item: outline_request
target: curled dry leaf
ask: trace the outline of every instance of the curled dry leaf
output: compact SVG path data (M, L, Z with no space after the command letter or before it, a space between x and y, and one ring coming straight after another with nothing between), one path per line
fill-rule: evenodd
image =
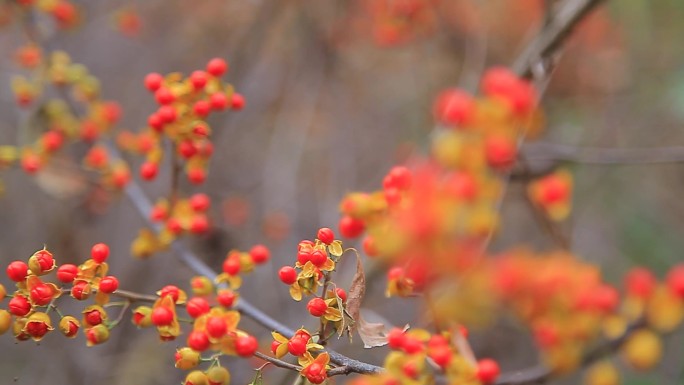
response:
M375 323L364 320L361 314L361 303L365 294L366 283L365 282L365 275L360 257L357 252L356 256L357 260L356 269L348 295L346 312L354 321L347 329L350 336L356 328L365 348L369 348L387 345L388 341L387 335L392 326L387 326L383 323ZM408 329L408 325L406 325L404 330Z

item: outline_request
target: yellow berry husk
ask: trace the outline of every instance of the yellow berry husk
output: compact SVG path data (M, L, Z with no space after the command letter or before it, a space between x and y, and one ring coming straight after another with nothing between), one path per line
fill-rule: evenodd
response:
M204 276L196 276L191 279L191 284L192 290L194 295L199 296L208 296L214 292L214 286L212 282L208 277Z
M151 318L152 308L148 306L140 306L133 310L133 317L132 322L139 327L148 327L153 326Z
M182 370L187 370L191 369L195 367L199 364L200 360L200 353L188 347L185 347L177 350L178 359L176 360L175 367Z
M229 372L225 367L214 366L207 371L206 374L208 381L208 385L229 385L231 377Z
M660 338L654 331L643 329L632 334L622 348L622 353L626 361L634 368L638 370L647 370L653 368L660 360L662 356L662 342Z
M618 371L612 363L605 361L607 362L602 362L592 365L587 371L585 375L584 382L585 385L619 385L620 379Z
M75 317L71 316L65 316L61 318L61 319L58 325L59 330L65 336L71 338L75 338L80 327L80 323Z
M87 346L92 346L100 344L105 342L109 339L110 333L109 329L103 324L99 324L91 328L85 329L84 332L86 334Z
M669 290L663 286L659 286L651 297L646 307L646 316L649 326L660 332L666 333L674 331L682 322L684 318L684 303Z
M209 385L208 379L206 375L206 374L201 371L197 370L190 372L186 377L184 381L183 385Z
M0 309L0 335L1 335L7 332L12 325L12 322L11 315L8 311L4 309Z

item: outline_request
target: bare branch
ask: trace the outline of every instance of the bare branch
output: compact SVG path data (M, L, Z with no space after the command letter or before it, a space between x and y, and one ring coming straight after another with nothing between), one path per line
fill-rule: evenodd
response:
M684 146L680 146L645 148L617 148L595 147L582 147L544 142L524 144L522 151L527 159L531 161L537 160L562 161L585 164L606 165L631 165L646 164L679 163L684 162Z

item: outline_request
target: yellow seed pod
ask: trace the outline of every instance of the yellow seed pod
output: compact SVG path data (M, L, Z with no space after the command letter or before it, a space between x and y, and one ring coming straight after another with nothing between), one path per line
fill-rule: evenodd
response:
M585 375L584 382L585 385L618 385L620 382L619 374L616 368L611 362L605 361L592 365L587 371Z
M195 367L199 364L200 360L200 353L188 347L185 347L177 350L176 354L175 367L182 370L189 370Z
M615 339L623 335L628 326L626 320L620 316L614 315L606 318L602 325L602 329L603 333L607 338L611 339Z
M11 315L7 310L1 309L0 310L0 335L1 335L8 331L11 326L12 326L11 319Z
M684 305L680 299L674 295L665 286L659 286L654 292L646 306L646 316L649 326L660 332L666 333L675 330L681 323L684 318Z
M662 342L658 335L650 330L642 329L632 334L622 348L622 353L626 361L633 367L638 370L648 370L655 366L662 356Z
M461 162L462 154L464 143L462 134L450 130L448 131L442 131L436 134L432 142L432 153L435 159L442 165L449 168L457 167Z
M223 367L215 366L206 371L206 376L210 385L229 385L231 377L229 371Z
M198 370L197 370L190 372L186 377L184 383L186 385L209 385L209 382L207 377L206 374Z
M214 286L212 282L208 277L204 276L195 276L190 280L192 290L194 295L199 296L208 296L214 292Z
M58 326L61 333L67 337L71 338L75 338L80 327L80 323L75 317L71 316L65 316L60 319Z

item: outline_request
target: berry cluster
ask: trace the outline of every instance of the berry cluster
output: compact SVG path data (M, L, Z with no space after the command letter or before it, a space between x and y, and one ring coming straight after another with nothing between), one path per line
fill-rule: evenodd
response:
M72 28L77 25L80 19L80 12L74 3L68 0L41 1L39 0L11 0L6 4L0 4L0 13L6 12L8 18L13 17L21 18L30 13L36 11L46 14L52 19L58 28L63 29L67 29Z
M241 110L245 104L244 97L235 91L232 85L223 82L221 78L228 70L227 61L216 57L208 62L205 70L195 70L188 78L176 72L165 76L156 73L149 73L144 80L145 86L154 96L159 108L148 117L148 127L137 134L126 132L119 137L119 144L126 150L146 156L146 160L140 167L139 172L142 179L151 181L157 177L163 154L164 138L168 139L173 145L173 160L175 168L176 157L182 159L187 179L194 184L202 184L206 178L208 162L213 152L213 146L209 139L211 129L206 120L211 113L222 111L226 109Z
M467 329L460 327L450 331L436 334L432 334L422 329L414 329L407 331L396 328L389 332L387 338L388 345L392 350L386 357L384 366L388 371L378 376L361 378L353 382L354 385L373 385L403 383L433 383L437 377L442 376L450 383L477 384L492 384L498 377L500 371L497 362L488 358L477 361L473 357L467 342Z
M120 160L112 161L106 149L94 143L102 136L110 132L121 116L121 109L116 102L103 100L100 95L99 81L81 64L73 63L68 55L61 51L54 51L44 59L41 50L34 45L30 44L19 49L16 55L18 63L23 67L32 71L30 77L17 76L13 80L12 85L18 105L28 107L40 96L44 87L50 85L60 92L70 90L74 101L59 98L45 100L41 107L41 117L45 122L45 129L32 144L21 147L4 146L2 165L6 166L18 162L26 173L35 174L44 169L51 160L70 143L85 142L91 147L82 160L83 166L88 170L96 172L99 177L99 184L106 188L118 190L126 186L130 179L130 171L127 164ZM79 103L84 111L82 117L77 117L73 103Z
M46 249L38 250L28 259L28 263L21 261L13 261L7 267L6 272L8 277L15 282L17 288L9 302L6 310L0 310L0 332L4 333L11 327L15 338L20 341L31 339L38 342L54 329L51 314L59 316L58 327L61 333L67 337L74 338L82 326L88 347L108 341L110 330L117 322L108 320L108 315L102 306L109 302L109 296L117 291L119 283L116 277L107 275L108 266L106 262L109 255L109 246L100 243L93 246L90 259L78 266L71 264L63 264L58 266L52 254ZM63 293L69 293L72 298L81 301L88 299L94 292L95 304L83 308L81 322L73 316L63 315L59 310L56 303ZM55 270L58 284L45 281L45 276ZM5 290L3 286L0 291L5 297Z
M186 292L173 285L166 286L157 292L158 298L152 306L139 306L133 310L132 322L140 328L155 327L162 341L172 341L182 334L181 321L177 312L177 307L183 307L191 320L192 328L186 339L187 346L178 349L175 357L176 367L183 370L195 369L202 361L213 360L216 365L220 355L235 355L246 358L251 356L256 352L258 345L256 338L238 328L240 320L240 313L233 309L238 299L238 293L233 290L240 287L242 280L239 274L251 272L256 265L266 263L270 258L270 252L264 245L256 245L248 252L230 251L223 262L223 272L214 281L204 276L193 277L190 282L192 297L188 298ZM217 369L213 366L206 371L194 370L187 375L185 384L201 384L208 383L227 384L230 378L229 372L225 369ZM214 351L211 359L201 359L201 352ZM230 288L214 285L228 283Z
M176 199L172 203L167 199L161 199L157 201L150 214L150 220L157 223L163 223L163 230L158 234L148 229L142 229L137 238L133 241L131 249L133 256L141 258L150 256L157 252L166 249L173 240L185 233L199 235L207 233L211 227L208 211L211 205L211 200L206 194L198 193L186 199Z
M414 162L411 166L395 166L383 180L383 190L375 193L353 193L344 198L340 207L344 216L340 222L340 229L344 235L357 236L366 231L367 235L363 242L365 252L370 256L377 256L394 266L389 271L388 295L407 296L425 290L426 283L442 276L451 276L467 269L479 258L480 245L497 227L501 185L499 174L511 169L517 157L517 137L534 129L536 113L534 106L536 95L532 86L506 69L495 67L486 72L482 82L483 97L478 100L461 90L453 89L442 92L435 101L433 112L440 127L432 140L432 159Z

